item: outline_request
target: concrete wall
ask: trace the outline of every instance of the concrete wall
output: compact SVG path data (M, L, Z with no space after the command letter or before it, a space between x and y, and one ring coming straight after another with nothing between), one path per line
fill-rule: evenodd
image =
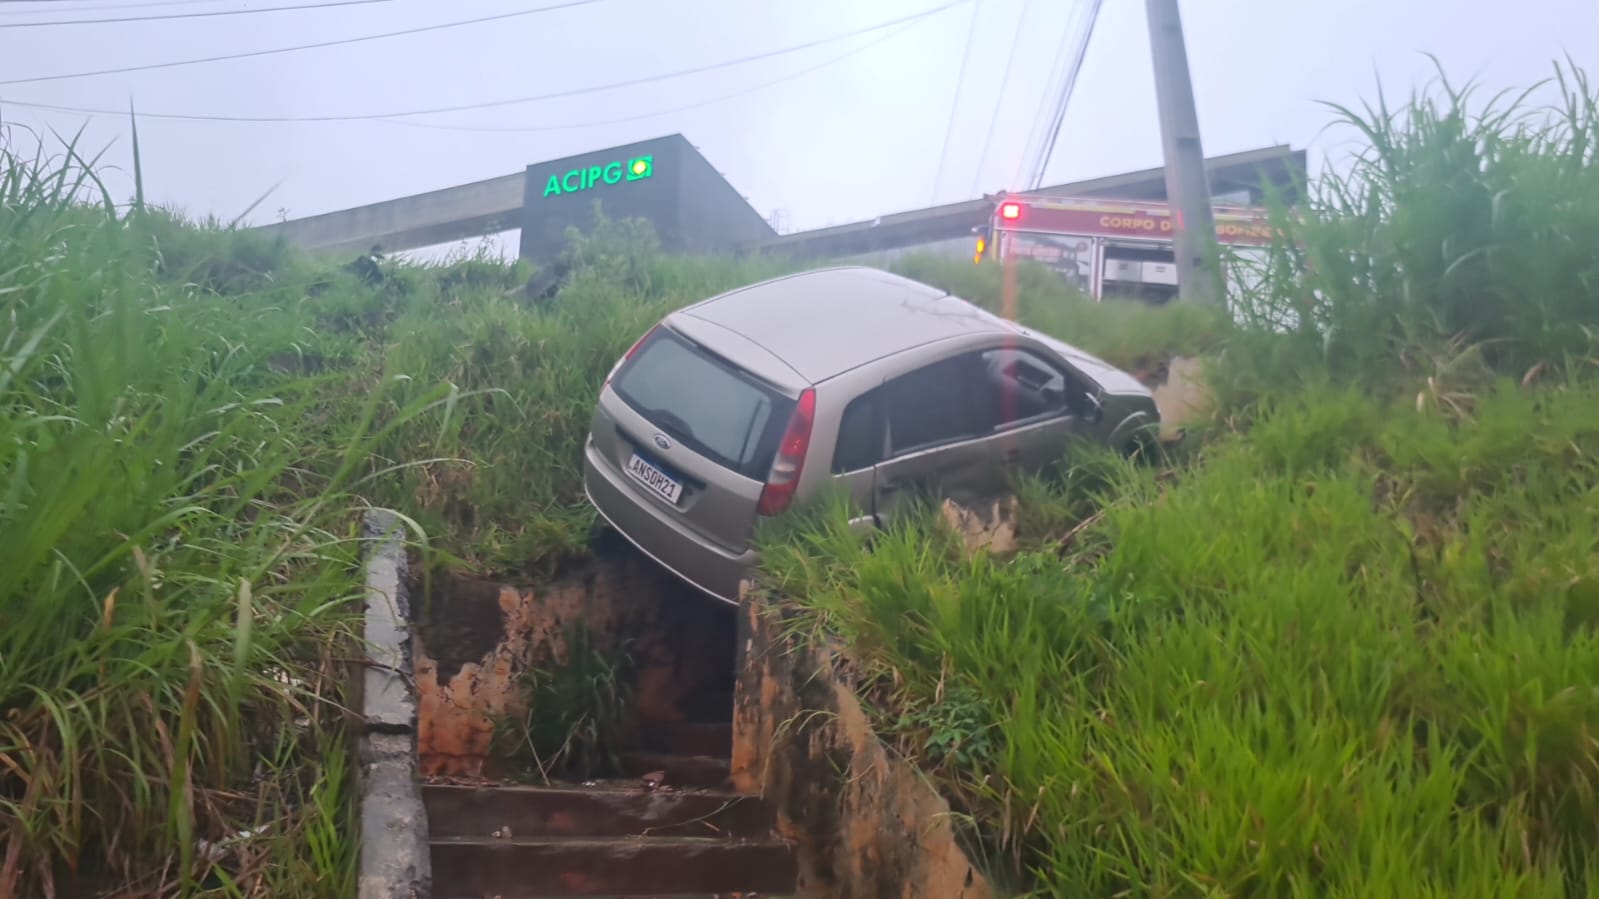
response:
M777 235L770 225L717 169L684 139L679 137L685 147L681 154L682 176L678 183L677 247L689 252L706 253L722 253L750 243L774 239Z
M525 713L521 692L522 675L532 666L546 666L566 659L565 639L574 625L587 629L599 649L627 641L635 666L635 708L642 724L725 717L731 698L732 627L727 607L704 598L638 556L621 551L545 584L526 586L454 576L437 578L420 615L412 647L419 700L417 745L423 775L470 778L493 777L494 719L509 712Z
M847 676L848 662L839 651L805 645L784 635L780 614L761 596L749 594L741 608L738 637L741 655L734 711L733 780L740 792L763 797L776 808L780 833L794 844L799 868L798 899L990 899L993 891L957 842L948 804L913 766L889 754L875 734Z

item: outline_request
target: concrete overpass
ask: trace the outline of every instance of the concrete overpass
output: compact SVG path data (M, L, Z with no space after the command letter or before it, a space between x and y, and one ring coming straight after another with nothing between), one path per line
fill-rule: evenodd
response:
M261 233L283 235L290 243L310 251L341 255L365 253L376 247L390 253L521 229L521 256L540 262L559 250L567 225L588 226L597 200L612 218L640 216L653 222L667 250L706 252L772 252L804 258L837 258L970 241L971 228L984 223L991 211L988 201L979 199L883 216L877 219L779 236L684 137L672 136L536 164L519 173L344 210L261 226ZM1306 174L1306 151L1277 146L1211 158L1206 163L1214 197L1258 203L1264 183L1276 186L1291 203ZM1164 169L1157 168L1044 188L1039 193L1048 195L1165 200ZM624 176L621 164L647 160L640 177Z
M258 232L285 237L291 244L312 252L339 255L367 253L378 247L387 254L514 230L521 231L520 255L537 261L552 258L564 244L568 226L588 227L598 202L611 218L641 217L653 222L666 250L689 252L710 252L776 237L770 226L684 136L677 134L530 165L523 172L343 210L260 226Z
M755 250L806 258L844 258L892 255L954 243L956 255L971 255L972 228L986 224L994 209L987 199L976 199L882 216L876 219L788 234L760 243ZM1306 178L1306 152L1281 145L1210 158L1204 162L1215 202L1255 206L1263 201L1263 186L1269 184L1279 190L1288 203L1298 202L1297 191ZM1166 201L1165 168L1151 169L1044 187L1034 193L1044 196Z
M509 175L338 211L275 223L254 229L266 234L281 234L293 245L312 251L341 255L368 253L376 244L386 253L476 238L522 227L526 178L525 171Z

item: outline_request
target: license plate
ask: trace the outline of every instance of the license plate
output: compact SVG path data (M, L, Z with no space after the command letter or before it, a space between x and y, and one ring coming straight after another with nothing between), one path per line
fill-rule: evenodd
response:
M682 494L682 484L669 476L637 455L632 455L626 466L627 473L641 484L675 505Z

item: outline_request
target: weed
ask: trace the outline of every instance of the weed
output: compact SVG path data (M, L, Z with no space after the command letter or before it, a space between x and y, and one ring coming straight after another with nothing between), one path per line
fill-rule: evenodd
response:
M1170 304L1158 307L1122 300L1096 301L1074 289L1048 268L1031 261L1017 264L1014 319L1026 325L1068 341L1130 371L1156 367L1175 355L1198 355L1216 348L1231 330L1223 312L1189 304ZM942 288L998 314L1006 313L1001 265L978 265L943 257L912 255L899 260L892 268L902 275Z
M353 855L330 840L348 783L337 763L325 767L320 752L337 750L341 671L334 662L355 644L349 608L359 589L351 466L376 436L361 418L331 417L312 440L301 424L326 406L314 380L262 373L263 353L276 352L273 330L217 292L236 288L240 277L213 272L204 291L164 279L163 265L151 264L184 231L140 206L122 215L70 145L63 160L0 157L0 452L0 695L0 895L36 895L98 883L129 885L148 895L221 891L296 896L349 882ZM238 836L226 864L197 848Z
M627 647L598 645L591 631L581 625L570 628L562 641L560 657L549 665L529 667L521 676L521 708L496 724L496 756L513 768L512 776L547 783L553 779L584 779L615 774L619 769L618 750L632 723L632 660Z
M1366 147L1312 185L1302 209L1274 208L1272 218L1281 236L1262 264L1265 273L1241 299L1237 315L1249 325L1232 344L1219 388L1235 402L1319 379L1386 392L1436 374L1439 357L1455 358L1461 346L1473 346L1490 369L1517 379L1542 366L1564 367L1594 355L1593 335L1599 322L1599 266L1584 236L1599 231L1599 172L1593 164L1599 140L1599 100L1581 69L1556 65L1553 83L1522 93L1501 93L1480 102L1475 84L1456 88L1441 72L1433 85L1414 92L1401 108L1391 108L1384 95L1358 109L1333 106L1339 124L1363 137ZM1553 102L1535 106L1540 88L1553 91Z

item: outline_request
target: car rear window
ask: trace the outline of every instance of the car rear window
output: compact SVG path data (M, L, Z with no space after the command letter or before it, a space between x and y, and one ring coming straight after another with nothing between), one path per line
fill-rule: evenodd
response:
M717 463L750 478L760 480L768 475L782 430L795 403L728 362L705 351L663 326L648 338L613 380L612 388L628 404L664 432Z

